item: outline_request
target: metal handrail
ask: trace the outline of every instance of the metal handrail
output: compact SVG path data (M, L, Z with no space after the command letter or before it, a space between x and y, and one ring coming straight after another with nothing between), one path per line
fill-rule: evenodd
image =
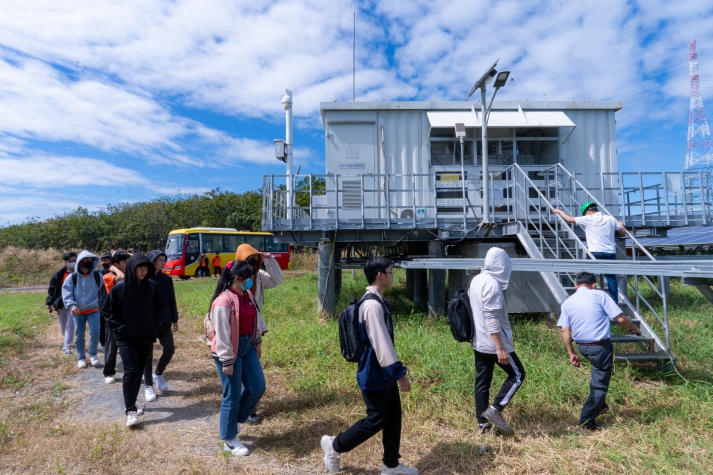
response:
M575 256L580 252L593 259L592 255L567 221L559 215L556 216L554 228L542 214L543 203L547 213L555 207L553 203L519 165L513 164L506 171L506 179L510 179L513 204L508 218L517 221L524 221L529 229L538 229L540 253L544 256L546 251L558 258L562 255ZM639 315L646 330L655 341L670 355L670 343L666 295L663 289L663 278L660 279L661 289L647 276L635 275L633 284L627 280L627 288L632 288L635 296L635 307L623 293L625 304ZM554 199L563 204L580 206L576 194L581 193L587 200L596 203L602 213L611 215L608 209L568 170L558 163L542 171L549 177L553 172L556 178L554 183L556 192ZM639 279L646 283L663 302L663 316L659 314L651 303L641 293L639 287ZM642 305L651 313L659 324L664 328L666 343L662 342L653 330L643 319L641 312ZM627 229L626 233L632 243L632 257L636 260L637 250L646 256L651 262L656 260ZM545 240L543 231L549 231L554 235L555 249ZM560 230L566 230L567 237L575 249L571 249ZM570 273L562 272L560 276L566 275L573 283L574 279ZM536 220L529 212L532 208L537 210ZM552 184L548 180L545 186L549 193ZM530 190L534 190L534 196L530 195Z

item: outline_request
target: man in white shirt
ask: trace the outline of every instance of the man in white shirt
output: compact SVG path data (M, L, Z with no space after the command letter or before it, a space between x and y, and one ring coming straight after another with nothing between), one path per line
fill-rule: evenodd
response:
M596 281L594 274L583 272L576 275L577 290L561 305L561 313L557 326L561 328L561 333L571 364L577 368L581 365L579 357L575 351L572 342L576 342L580 353L590 361L591 369L590 393L581 411L579 425L590 430L597 430L603 428L596 421L596 417L607 410L606 399L613 363L613 352L611 341L610 321L614 321L638 335L642 332L623 313L613 300L605 292L595 289Z
M615 231L625 234L627 231L622 221L617 221L612 217L601 213L594 202L589 201L582 204L581 209L582 216L578 217L574 217L570 216L560 209L554 208L552 212L559 215L569 223L574 223L580 226L584 229L588 251L597 259L610 260L616 260ZM618 302L618 287L616 275L612 274L605 274L609 294L615 302Z

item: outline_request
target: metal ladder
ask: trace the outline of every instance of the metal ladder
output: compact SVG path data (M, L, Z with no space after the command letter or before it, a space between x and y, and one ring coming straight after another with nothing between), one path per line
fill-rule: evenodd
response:
M510 191L508 195L509 214L505 231L516 236L530 257L534 259L594 259L575 230L575 225L567 223L561 216L550 213L553 207L564 208L570 214L586 201L594 202L603 214L612 215L596 196L587 190L575 176L559 163L540 172L543 179L539 185L519 165L514 164L502 172L501 178L505 180ZM612 342L617 343L616 359L622 361L640 361L675 360L670 351L670 340L666 290L663 274L655 282L651 275L634 275L619 292L620 307L641 330L642 336L612 333ZM560 304L574 289L574 278L571 272L541 272L547 286ZM626 234L631 245L629 251L633 265L637 261L651 262L656 260L638 241L630 232ZM647 298L644 293L653 295ZM662 339L657 332L664 334ZM606 264L600 260L597 264Z

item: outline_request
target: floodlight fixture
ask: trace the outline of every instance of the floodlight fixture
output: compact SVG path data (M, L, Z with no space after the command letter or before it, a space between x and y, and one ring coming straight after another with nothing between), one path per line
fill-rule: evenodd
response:
M497 75L495 81L493 85L497 90L505 85L510 74L510 71L500 71Z

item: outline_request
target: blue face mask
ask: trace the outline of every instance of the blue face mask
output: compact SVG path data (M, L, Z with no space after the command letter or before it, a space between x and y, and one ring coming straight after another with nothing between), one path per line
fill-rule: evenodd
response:
M253 279L251 278L249 278L245 280L242 286L244 290L249 290L252 288L253 284Z

